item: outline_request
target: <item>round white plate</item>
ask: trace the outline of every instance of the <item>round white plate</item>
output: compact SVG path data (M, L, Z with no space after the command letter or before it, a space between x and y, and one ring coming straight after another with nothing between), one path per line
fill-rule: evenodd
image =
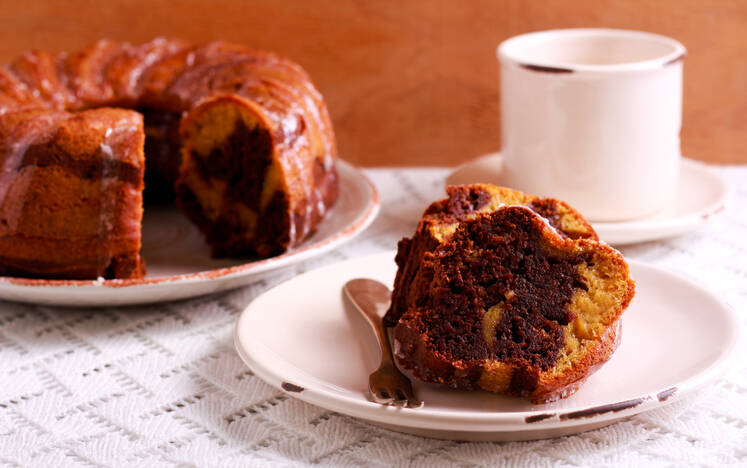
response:
M391 285L396 270L391 252L333 264L298 276L266 292L254 300L241 315L236 328L235 343L240 356L255 374L271 385L307 402L399 431L438 438L469 440L525 440L559 436L597 428L646 410L653 409L677 400L711 381L726 369L737 338L737 321L732 311L715 297L698 285L651 266L636 262L629 262L638 285L636 298L624 314L621 345L608 363L592 376L578 392L567 399L544 405L533 405L527 401L479 391L458 391L413 381L417 396L426 403L419 409L399 409L370 402L367 395L368 376L378 366L379 354L372 332L360 316L343 305L341 288L345 282L356 277L369 277Z
M279 256L250 262L245 259L213 259L202 235L175 207L146 207L143 223L143 240L142 253L146 259L148 272L144 279L81 281L32 279L8 277L0 277L0 299L61 306L111 306L149 303L187 298L222 291L251 283L270 271L302 261L329 251L350 240L370 225L379 211L380 203L375 187L362 173L344 161L337 161L340 186L339 199L311 237L295 248Z
M679 235L694 230L706 223L709 217L723 210L727 192L727 185L703 164L689 159L683 159L680 168L679 184L676 197L670 206L651 216L622 222L591 222L599 237L609 244L622 245L659 239ZM502 159L500 153L493 153L478 158L459 167L447 178L446 184L453 185L476 183L481 182L501 185Z

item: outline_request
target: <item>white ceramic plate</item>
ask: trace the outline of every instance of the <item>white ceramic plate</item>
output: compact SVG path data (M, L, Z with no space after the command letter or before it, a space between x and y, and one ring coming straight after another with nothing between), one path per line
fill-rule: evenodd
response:
M703 164L689 159L682 159L677 195L672 204L654 215L623 222L591 222L592 225L602 240L613 245L622 245L664 238L682 234L694 230L706 223L709 217L723 210L727 192L727 185ZM501 185L502 159L500 153L492 153L473 160L457 168L447 179L446 184L453 185L482 182Z
M47 280L0 277L0 299L63 306L110 306L148 303L188 298L233 288L251 283L270 271L302 261L331 250L348 241L364 230L376 217L380 206L379 197L374 186L362 173L344 161L337 161L340 184L340 197L313 235L296 248L276 257L249 262L245 259L214 259L210 257L210 251L199 231L173 207L146 207L143 225L143 251L147 264L148 273L144 279L85 281Z
M357 277L369 277L391 285L395 273L394 252L351 260L314 270L279 285L255 299L242 314L237 324L235 342L239 354L255 374L270 384L304 401L399 431L438 438L470 440L527 440L571 434L603 426L640 412L662 406L689 394L712 380L725 370L737 338L737 321L732 311L715 297L698 285L656 268L637 262L629 262L638 285L636 298L624 315L621 345L608 363L595 373L577 393L566 399L545 405L533 405L526 401L483 392L456 391L414 381L415 392L426 403L421 409L399 409L375 404L367 398L368 375L378 366L379 356L373 334L360 316L343 306L341 287L347 280Z

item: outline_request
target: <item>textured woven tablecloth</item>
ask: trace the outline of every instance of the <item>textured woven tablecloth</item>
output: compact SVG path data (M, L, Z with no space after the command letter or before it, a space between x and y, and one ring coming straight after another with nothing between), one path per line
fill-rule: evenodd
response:
M318 266L350 258L394 249L401 236L410 235L427 203L442 196L446 169L367 170L380 191L383 209L374 224L355 240L322 258L283 270L249 287L196 300L122 309L65 309L0 302L0 466L180 466L411 465L416 466L457 465L566 466L637 465L747 465L747 339L743 334L737 350L740 357L732 370L706 393L592 432L555 439L516 443L472 443L427 439L389 431L299 401L263 383L246 368L233 349L233 331L238 315L254 297L278 282ZM694 279L719 295L737 311L743 325L747 322L747 166L714 168L732 187L726 210L697 232L669 240L639 244L622 249L627 256L654 264Z

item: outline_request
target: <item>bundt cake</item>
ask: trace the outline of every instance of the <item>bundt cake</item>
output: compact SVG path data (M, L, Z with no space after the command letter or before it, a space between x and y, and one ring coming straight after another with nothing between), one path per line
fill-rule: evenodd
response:
M178 40L160 38L141 45L102 40L76 53L28 52L0 70L0 161L0 268L4 274L60 278L132 278L144 275L144 264L139 255L142 199L164 201L174 197L181 210L204 234L215 256L273 256L298 244L311 233L337 198L336 145L325 103L301 66L277 55L219 41L190 46Z
M433 203L425 212L413 237L400 242L396 259L398 270L392 295L392 304L384 322L393 328L394 352L399 364L424 381L465 389L482 389L513 396L525 397L536 403L551 401L572 394L589 375L610 358L618 343L621 314L633 298L635 287L621 253L598 241L594 231L578 212L563 202L540 198L503 188L482 184L447 187L448 198Z

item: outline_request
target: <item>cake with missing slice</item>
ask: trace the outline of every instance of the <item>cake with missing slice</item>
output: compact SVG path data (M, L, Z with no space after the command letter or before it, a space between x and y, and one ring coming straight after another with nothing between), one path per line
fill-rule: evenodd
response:
M146 271L140 251L143 201L174 201L205 236L214 257L274 257L299 245L312 234L338 198L337 151L331 121L322 96L299 65L279 55L221 41L190 45L178 39L158 38L140 45L103 39L79 51L54 53L31 49L6 66L0 65L0 275L61 279L140 279Z

